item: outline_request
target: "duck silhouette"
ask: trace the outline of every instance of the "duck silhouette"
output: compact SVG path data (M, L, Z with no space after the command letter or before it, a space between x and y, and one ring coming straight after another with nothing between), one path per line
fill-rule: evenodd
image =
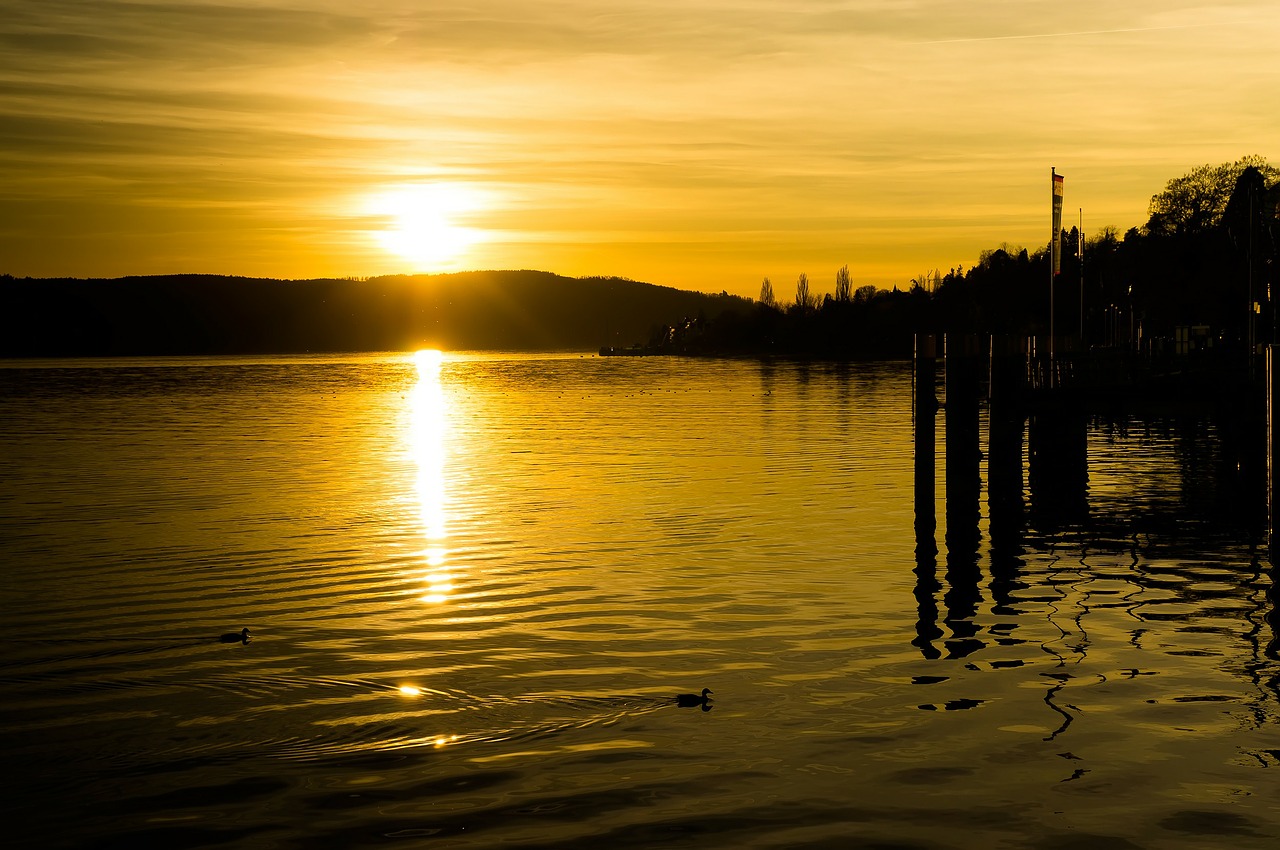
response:
M222 643L236 643L247 644L250 640L249 628L245 627L239 632L223 633L218 640Z
M710 699L712 692L709 688L703 688L701 695L693 694L677 694L675 701L678 707L701 707L703 711L707 711L711 710Z

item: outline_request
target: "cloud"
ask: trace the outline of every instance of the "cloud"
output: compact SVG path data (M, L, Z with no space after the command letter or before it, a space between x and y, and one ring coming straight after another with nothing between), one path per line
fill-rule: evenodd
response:
M18 4L8 12L0 39L12 51L11 58L41 69L66 70L70 64L82 69L109 67L138 70L150 65L169 64L181 67L242 65L271 66L293 51L313 52L337 49L356 42L375 27L367 17L266 4L238 5L225 4L120 2L116 0L42 0Z

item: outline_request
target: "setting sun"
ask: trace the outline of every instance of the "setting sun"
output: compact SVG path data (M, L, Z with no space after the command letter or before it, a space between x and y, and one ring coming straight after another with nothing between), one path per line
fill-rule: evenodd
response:
M467 215L484 207L482 195L476 190L456 184L433 183L398 187L374 196L368 201L367 210L385 222L385 228L374 232L373 237L383 249L412 262L414 271L434 271L449 270L466 257L468 249L482 239L481 231L458 223Z

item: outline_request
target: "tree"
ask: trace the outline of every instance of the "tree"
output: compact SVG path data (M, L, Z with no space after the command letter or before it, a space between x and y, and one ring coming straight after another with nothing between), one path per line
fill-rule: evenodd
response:
M1194 169L1186 175L1169 181L1164 190L1153 196L1149 206L1149 218L1146 228L1153 235L1187 236L1204 233L1221 224L1229 200L1242 173L1251 166L1259 171L1269 186L1280 180L1280 169L1267 163L1264 157L1251 154L1235 162L1217 165L1207 164Z
M852 298L852 279L847 264L839 269L836 274L836 284L834 300L838 302L849 302Z
M858 287L853 296L853 301L861 303L870 302L876 295L878 290L876 286L869 284Z
M933 270L925 272L910 280L912 290L919 289L930 292L937 290L940 286L943 278L938 268ZM992 251L983 251L980 256L980 263L984 262L991 256Z
M1237 268L1236 277L1243 280L1242 293L1246 299L1245 303L1266 302L1271 283L1270 279L1277 257L1277 239L1280 229L1274 226L1276 201L1268 201L1268 190L1265 178L1259 169L1250 166L1239 176L1224 214L1223 222L1232 250L1232 262Z
M770 307L775 307L777 302L771 282L769 278L765 277L762 282L759 299L760 304Z
M1118 229L1112 225L1106 225L1090 237L1086 238L1086 248L1092 248L1110 252L1116 250L1121 238Z
M1252 237L1256 237L1257 247L1261 247L1268 241L1266 204L1267 186L1265 178L1259 169L1249 167L1240 174L1224 211L1223 222L1226 226L1229 238L1235 247L1248 247Z
M798 278L796 287L795 306L798 310L805 311L811 309L816 306L817 300L810 290L809 280L806 273L801 273Z

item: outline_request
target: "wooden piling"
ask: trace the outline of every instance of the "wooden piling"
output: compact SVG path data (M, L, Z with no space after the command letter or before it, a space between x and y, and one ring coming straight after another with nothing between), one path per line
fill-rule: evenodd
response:
M958 544L962 549L977 541L979 508L981 490L980 409L981 381L983 362L978 338L970 335L947 334L945 357L946 402L945 413L945 488L948 547Z
M937 579L936 501L936 414L939 407L935 391L937 347L936 336L928 334L916 334L915 339L913 370L914 481L916 545L915 594L917 604L916 638L912 642L928 660L939 658L942 652L933 644L944 634L937 624L939 614L936 596L941 587Z
M929 334L916 334L913 379L914 459L915 486L914 491L917 546L927 534L928 541L933 545L936 522L935 500L936 496L935 466L936 454L935 444L936 434L935 423L938 404L935 392L937 345L936 336Z
M1276 432L1280 425L1280 345L1267 345L1266 358L1266 410L1267 446L1266 451L1267 473L1267 511L1269 546L1274 562L1277 546L1280 542L1277 535L1280 531L1277 521L1280 505L1280 492L1276 491L1280 483L1276 480L1279 473L1276 454L1280 437Z
M1005 541L1015 540L1020 533L1023 503L1023 457L1026 414L1025 399L1028 359L1026 340L1020 337L992 335L990 343L987 472L989 526L993 549L998 538Z
M943 595L944 623L952 635L944 641L947 658L962 658L984 647L976 617L981 598L982 571L979 567L981 481L980 406L985 360L982 353L982 339L971 335L947 334L945 356L946 399L945 414L945 496L946 590Z

